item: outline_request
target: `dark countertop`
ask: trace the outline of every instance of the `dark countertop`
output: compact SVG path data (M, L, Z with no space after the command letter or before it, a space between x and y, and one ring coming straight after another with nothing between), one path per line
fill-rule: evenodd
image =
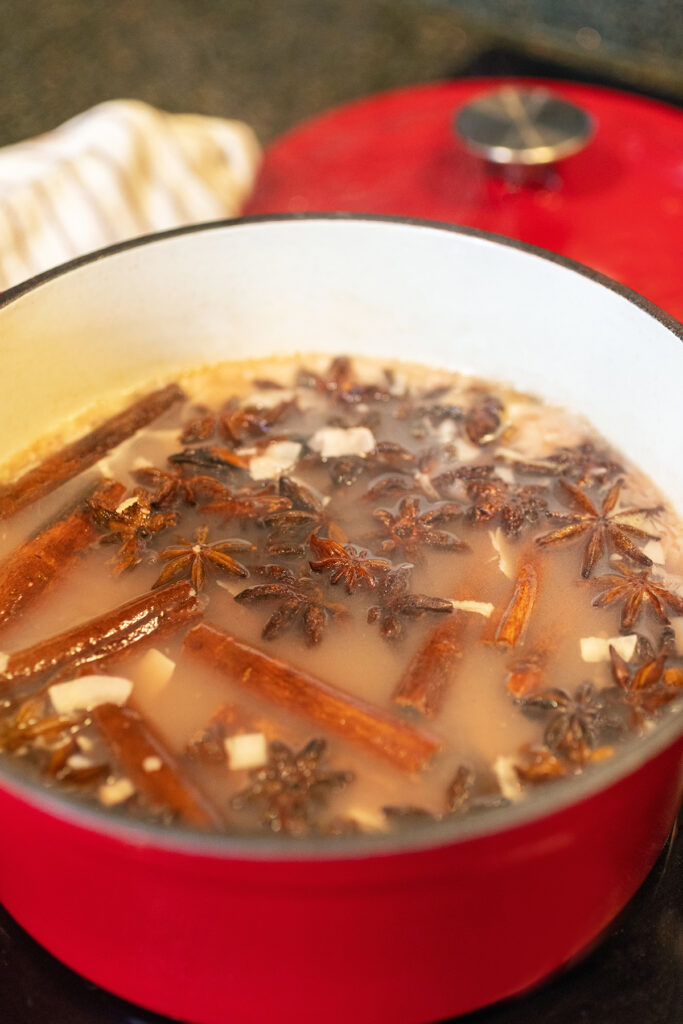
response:
M0 146L43 132L104 99L135 97L170 111L187 111L239 118L252 124L263 144L305 118L337 104L387 88L451 76L471 69L483 52L500 45L538 60L559 60L588 77L616 74L631 87L649 88L674 99L683 96L683 56L668 53L668 41L682 34L680 7L674 0L656 0L658 18L650 32L647 56L625 50L622 28L614 47L600 19L603 35L573 37L546 16L553 3L489 2L488 8L458 0L450 7L442 0L309 0L145 0L0 0ZM634 0L596 0L597 8L629 8L632 36L638 8L644 25L643 4ZM651 53L653 31L661 43L661 53ZM539 17L533 24L528 20L531 12Z

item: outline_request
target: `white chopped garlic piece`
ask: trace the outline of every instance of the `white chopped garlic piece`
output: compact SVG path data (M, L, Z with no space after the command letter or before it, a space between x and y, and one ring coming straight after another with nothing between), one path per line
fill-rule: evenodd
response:
M354 821L365 831L376 831L385 832L387 823L385 815L381 810L365 807L351 808L347 813L347 817Z
M124 512L129 508L139 503L139 498L136 496L132 496L127 498L120 502L116 509L116 513L120 514Z
M625 661L629 661L634 653L638 639L636 633L605 638L595 636L589 637L583 637L579 639L582 660L589 663L594 663L610 660L609 647L613 646L616 651Z
M303 446L297 442L289 441L278 441L270 443L261 454L252 457L249 464L249 471L253 480L265 480L278 478L293 468L298 460Z
M658 540L649 540L642 549L643 554L650 558L654 564L663 566L665 562L665 557L664 548L662 542Z
M80 753L74 753L68 758L66 763L68 767L77 770L90 768L96 765L97 762L93 761L92 758Z
M501 793L504 797L512 802L517 802L523 798L523 789L516 771L515 766L516 762L514 757L506 756L499 756L494 762L492 767L498 781Z
M101 675L89 675L72 680L54 684L48 688L48 695L57 714L67 714L80 710L90 710L102 704L111 703L121 706L125 704L133 690L133 683L128 679L120 677Z
M137 668L136 677L146 688L157 694L164 688L171 678L177 664L156 648L152 648L145 653Z
M277 406L281 403L290 401L296 396L292 390L275 388L270 388L253 392L246 397L242 403L242 407L254 407L260 409L269 409Z
M514 472L511 467L504 465L496 465L496 475L505 482L512 485L515 481L515 477Z
M107 806L114 806L125 801L135 794L135 789L132 783L128 778L123 777L118 779L104 783L98 789L98 797L101 803Z
M91 753L94 749L95 745L93 741L88 735L80 735L76 736L76 742L81 751L85 754Z
M0 673L4 673L7 668L9 660L9 655L5 652L0 652Z
M162 759L154 755L149 755L143 759L142 764L143 771L148 773L160 771L163 766Z
M426 496L433 500L439 500L440 495L432 483L429 475L423 472L416 472L414 475L415 480L419 485Z
M228 760L228 766L230 770L250 769L262 766L267 762L267 743L265 735L260 733L254 733L238 734L228 737L224 741L224 746Z
M515 577L514 567L504 546L505 542L502 527L488 533L493 547L498 557L498 565L501 572L510 580Z
M453 609L479 614L487 618L490 617L494 610L494 604L487 602L481 602L473 600L452 600Z
M435 432L435 437L443 444L449 444L453 442L455 438L457 430L455 421L451 418L447 418L442 420Z
M481 453L481 449L477 446L471 444L463 440L459 440L457 447L457 451L458 459L462 462L470 462L477 458Z
M335 427L325 427L316 431L309 440L309 447L314 451L320 454L323 459L343 456L358 455L365 455L375 447L375 439L371 431L366 427L339 428Z

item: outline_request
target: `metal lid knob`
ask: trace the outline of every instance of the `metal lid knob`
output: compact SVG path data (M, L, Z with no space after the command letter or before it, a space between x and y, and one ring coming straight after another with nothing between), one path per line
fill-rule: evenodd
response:
M457 133L468 150L497 165L528 167L552 164L581 150L590 140L594 130L593 120L584 109L562 99L545 88L507 85L483 95L460 109L454 122Z

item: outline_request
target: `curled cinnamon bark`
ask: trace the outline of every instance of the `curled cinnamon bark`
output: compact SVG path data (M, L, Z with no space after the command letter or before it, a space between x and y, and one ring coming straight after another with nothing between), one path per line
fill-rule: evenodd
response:
M429 634L426 641L413 657L393 694L393 701L401 706L411 707L428 717L434 717L441 709L458 661L462 658L464 651L462 640L465 628L465 614L456 610L448 619L436 626Z
M45 529L22 545L0 565L0 625L4 624L22 610L45 590L75 561L78 554L86 550L96 539L96 530L88 511L80 509ZM99 488L92 497L115 503L120 500L126 488L120 483L111 483Z
M184 397L184 393L177 384L171 384L141 398L117 415L110 418L92 431L43 460L40 464L22 475L18 480L0 487L0 520L5 519L46 495L94 464L110 451L155 419Z
M496 645L506 647L514 647L523 640L536 600L538 590L539 578L538 569L529 561L522 565L516 576L513 595L498 624L495 634L494 641Z
M190 780L184 777L179 764L150 726L136 710L111 704L106 704L93 709L90 716L123 772L151 804L170 809L186 823L202 827L224 828L225 822L218 811Z
M16 682L28 682L40 679L52 670L63 669L74 675L84 666L100 665L106 660L122 656L157 634L158 630L187 623L201 613L196 593L189 583L181 582L141 595L113 610L39 643L10 655L5 670L0 676L0 690Z
M261 651L208 623L199 623L185 637L185 647L234 682L285 708L300 714L410 771L422 770L441 744L437 738L327 683Z

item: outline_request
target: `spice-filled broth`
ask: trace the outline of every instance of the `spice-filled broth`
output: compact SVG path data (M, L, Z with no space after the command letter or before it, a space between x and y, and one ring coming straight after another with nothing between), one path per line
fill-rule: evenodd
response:
M630 466L580 418L501 385L420 367L308 356L299 360L225 364L151 393L1 489L0 646L3 756L18 758L48 785L133 816L234 833L282 832L291 836L384 831L527 799L537 786L581 773L655 725L683 693L683 562L680 523L642 473Z

